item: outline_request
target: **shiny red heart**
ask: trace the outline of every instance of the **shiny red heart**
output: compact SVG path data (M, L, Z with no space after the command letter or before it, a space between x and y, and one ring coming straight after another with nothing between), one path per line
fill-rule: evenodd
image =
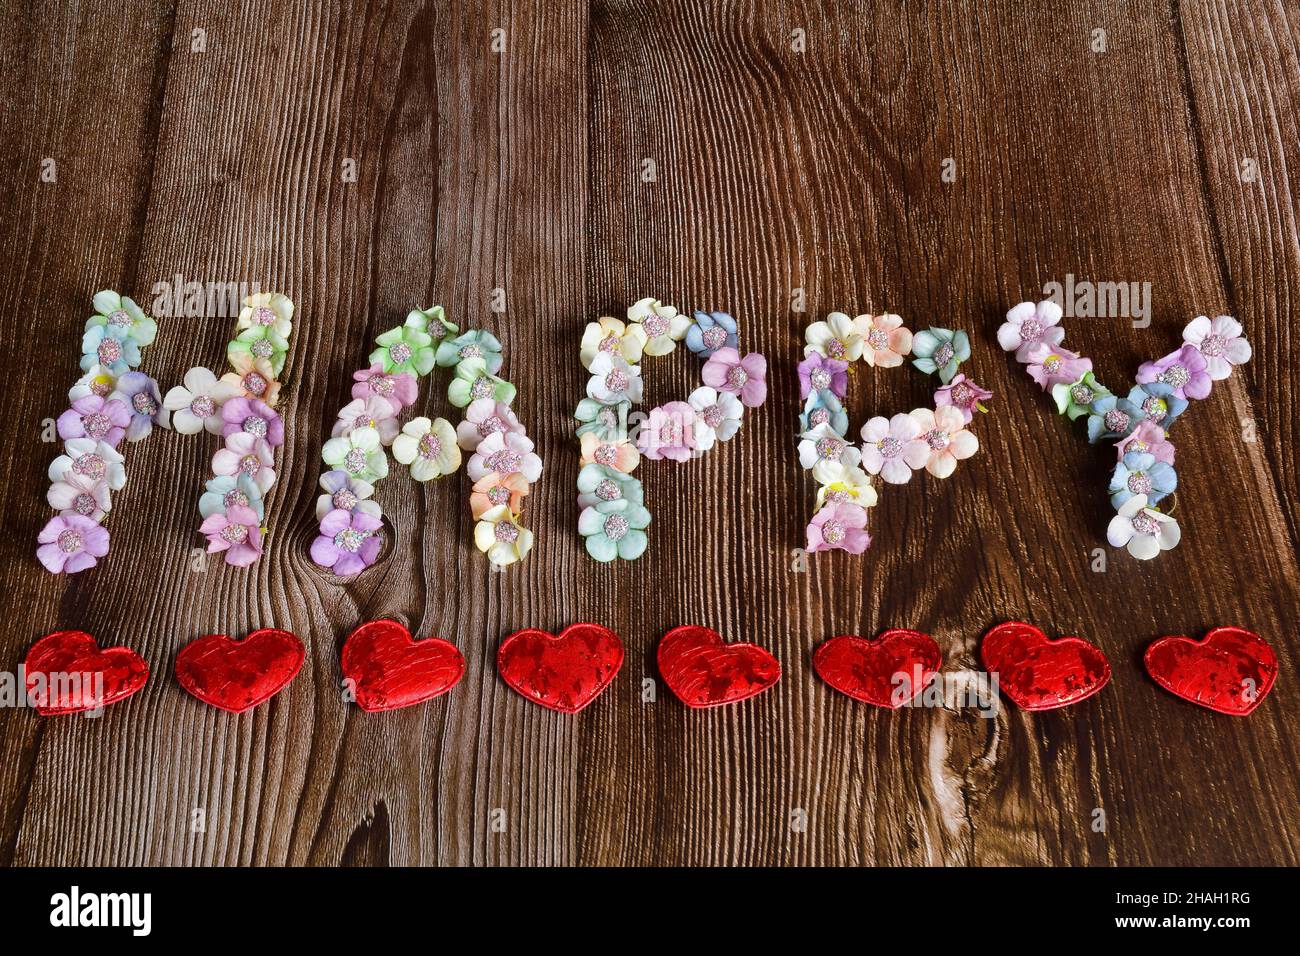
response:
M669 631L660 642L657 651L658 668L669 689L686 705L693 708L713 707L742 701L765 691L778 681L781 671L779 663L768 651L752 643L725 643L717 632L700 626L684 625Z
M41 715L69 714L98 709L129 697L145 686L149 673L147 665L137 653L125 646L100 649L95 638L85 632L72 630L55 632L44 636L31 647L24 662L25 686L29 700Z
M617 635L605 627L589 623L576 623L566 627L558 636L538 629L523 629L507 637L498 650L497 661L499 671L506 684L524 697L547 708L565 713L577 713L593 701L613 680L623 663L624 649Z
M1145 651L1144 662L1149 674L1161 686L1178 696L1199 705L1223 714L1242 716L1250 714L1271 690L1278 673L1278 660L1271 646L1259 635L1241 628L1224 626L1211 629L1200 642L1183 636L1165 636L1154 641Z
M362 624L349 635L342 650L341 667L345 678L352 682L357 705L367 712L379 712L411 706L437 697L449 691L459 682L465 671L464 657L455 645L438 638L414 640L406 627L393 620L377 620Z
M264 627L253 632L240 641L220 634L208 635L194 640L178 652L174 670L177 680L183 689L206 704L233 713L241 713L266 701L288 685L297 674L305 659L305 649L301 640L291 632Z
M897 709L918 695L930 682L941 665L941 649L930 636L918 631L893 628L870 640L852 635L835 636L817 647L812 656L813 669L832 688L855 699L881 707Z
M994 627L984 637L980 651L986 669L997 676L1001 690L1020 708L1031 711L1051 710L1079 702L1099 692L1110 680L1111 670L1108 660L1098 647L1078 637L1065 637L1050 641L1039 628L1021 622L1007 622Z

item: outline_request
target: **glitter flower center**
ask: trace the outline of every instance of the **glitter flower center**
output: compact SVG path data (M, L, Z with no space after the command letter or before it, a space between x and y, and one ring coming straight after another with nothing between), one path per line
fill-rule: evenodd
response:
M609 353L617 351L620 345L620 340L618 336L611 333L603 338L600 342L598 346L599 351Z
M1205 336L1200 345L1199 349L1204 356L1211 357L1221 356L1226 349L1226 341L1222 336L1215 334Z
M358 495L345 488L339 490L334 493L331 499L332 506L336 509L351 511L359 502Z
M845 528L839 521L833 520L828 520L822 527L822 537L829 544L840 544L845 540L847 532Z
M369 384L372 392L379 395L386 396L392 393L395 388L395 382L393 377L384 375L386 376L375 376L369 379Z
M403 342L398 342L389 347L389 357L395 364L400 365L404 364L411 358L412 352L410 346Z
M1166 417L1168 410L1168 406L1164 399L1157 396L1152 396L1143 401L1142 408L1145 413L1156 422L1162 421Z
M83 491L77 495L73 503L73 510L85 517L89 517L98 507L97 503L92 495Z
M244 432L248 433L260 438L266 437L269 428L267 420L257 415L250 415L243 420L241 427Z
M1043 333L1044 329L1040 321L1035 318L1030 318L1022 322L1020 328L1020 337L1022 342L1035 342L1039 340Z
M110 313L107 317L108 324L118 328L129 328L132 324L132 320L129 314L125 310L117 309Z
M941 368L945 366L954 358L955 352L954 348L950 342L944 342L937 348L933 354L933 360L937 366Z
M512 522L503 520L496 523L494 530L494 536L499 543L512 544L519 538L519 530Z
M495 453L489 457L487 464L491 470L501 474L510 474L518 472L521 465L521 454L509 449L504 449Z
M818 440L816 444L816 448L819 458L823 460L838 460L842 454L846 443L839 438L827 436Z
M71 554L76 552L82 547L82 536L78 531L71 529L67 529L60 533L57 540L59 550L67 554Z
M491 397L495 391L495 386L492 380L486 376L480 376L472 383L470 391L472 398L476 400Z
M506 426L503 420L497 415L491 415L483 420L478 426L478 431L481 437L486 437L498 433L506 431Z
M612 501L622 499L622 494L621 489L617 482L611 479L604 479L596 485L595 493L597 497L604 501Z
M344 467L351 474L356 475L360 473L365 469L367 462L367 457L365 451L359 448L353 448L347 452L344 458Z
M108 365L120 360L122 356L122 347L120 342L116 338L106 337L100 343L97 350L97 355L101 364Z
M716 403L704 409L701 413L701 417L707 426L716 430L722 425L725 419L725 411L721 405Z
M227 524L220 532L220 537L231 544L239 544L244 542L248 536L248 527L238 524Z
M1131 519L1131 524L1136 532L1153 536L1158 534L1160 529L1160 525L1159 521L1145 512L1140 512Z
M727 339L727 333L725 329L715 325L704 330L701 334L702 341L706 348L711 350L715 350L723 346Z
M1148 442L1138 439L1133 439L1128 447L1128 451L1139 452L1146 452L1149 448Z
M150 417L156 414L158 410L158 405L150 394L142 391L135 394L132 398L132 404L135 411L139 414Z
M828 423L830 419L830 411L822 406L813 410L809 416L809 421L812 426L815 427Z
M224 494L223 499L223 507L228 510L233 507L247 507L249 504L248 496L238 489L232 489Z
M1090 405L1094 398L1094 392L1089 386L1079 383L1072 386L1070 391L1071 399L1075 405L1082 406Z
M1135 495L1142 494L1148 494L1152 488L1152 482L1149 476L1143 472L1133 472L1128 476L1127 485L1128 490Z
M821 368L813 370L810 375L810 382L813 388L820 391L826 389L830 386L832 378L830 372Z
M607 390L613 393L621 393L627 390L629 384L628 377L621 369L613 369L606 375L605 382L605 386Z
M252 320L256 325L263 326L270 326L275 322L277 317L275 311L266 306L260 306L254 309L252 316Z
M213 415L216 409L213 399L205 395L200 395L193 398L189 407L190 413L197 417L205 419Z
M421 458L428 460L434 459L440 455L442 450L442 445L440 439L432 433L426 433L420 439L418 445L418 453Z
M742 366L733 366L727 373L726 380L728 385L734 389L740 389L748 382L748 374Z
M950 397L954 403L959 406L964 407L971 403L974 397L973 392L965 383L960 383L953 387L950 393Z
M604 534L612 541L618 541L626 535L630 527L626 518L622 515L614 514L606 517L603 527Z
M952 441L948 432L936 428L925 435L924 439L933 451L941 451L947 448Z
M827 342L826 349L828 357L839 360L844 359L847 354L847 349L843 341L837 338L832 338Z
M1059 355L1054 354L1047 357L1043 363L1043 367L1048 373L1055 374L1061 368L1063 361Z
M603 444L597 447L593 455L593 459L598 463L608 467L613 466L617 459L617 450L613 445Z
M244 390L250 394L260 397L267 390L267 381L259 372L251 371L245 375L242 381Z
M74 473L85 476L97 481L103 478L106 473L107 464L99 455L88 453L78 457L73 463L72 469Z
M97 412L85 416L82 420L83 430L91 437L98 440L108 434L112 427L112 422L105 413Z
M459 350L458 354L461 359L481 358L483 353L479 346L471 343L464 346Z
M487 493L488 500L493 504L499 506L508 502L511 496L511 492L506 486L498 484L493 486Z
M889 346L889 336L887 332L881 329L872 329L867 336L867 341L870 347L875 351L886 351Z
M254 454L248 454L241 458L239 464L239 470L251 477L255 477L261 470L262 464L258 456Z
M877 442L877 449L884 458L893 458L899 455L902 450L902 442L896 438L891 436L887 436Z
M114 383L111 379L99 378L90 383L90 389L92 393L102 398L110 395L114 389Z
M366 534L350 527L341 530L334 537L334 545L340 550L355 555L361 548L366 538Z
M1117 409L1113 409L1105 413L1104 420L1105 425L1108 431L1115 433L1122 433L1128 430L1130 419L1128 414Z
M268 358L274 353L274 345L268 339L259 339L250 346L250 350L253 355L260 358Z
M669 320L662 316L655 314L646 317L642 323L647 335L651 338L656 338L664 334L669 329Z
M1190 373L1186 367L1180 364L1173 364L1163 371L1157 380L1174 388L1179 388L1187 384L1191 377Z

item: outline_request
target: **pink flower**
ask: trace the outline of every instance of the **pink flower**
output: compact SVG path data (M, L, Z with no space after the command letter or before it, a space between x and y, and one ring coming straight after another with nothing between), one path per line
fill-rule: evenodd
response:
M75 514L99 523L111 507L110 489L105 479L76 473L68 469L59 481L52 483L47 494L49 504L62 512Z
M399 433L400 428L393 402L382 396L371 393L364 397L355 398L341 409L331 432L331 437L345 437L355 429L365 427L373 428L379 433L381 444L386 446L391 445Z
M1216 381L1228 378L1233 366L1243 364L1250 359L1252 352L1250 344L1242 335L1242 325L1230 316L1220 316L1211 321L1208 317L1199 316L1186 326L1183 333L1185 342L1194 347L1205 357L1207 370L1211 379Z
M806 529L807 550L811 552L839 549L854 554L862 554L870 544L871 538L866 530L867 510L859 505L847 503L825 505L815 514Z
M122 401L91 394L74 400L70 409L61 414L57 421L58 434L62 439L88 438L104 442L115 449L126 434L126 427L131 423L132 415L130 408Z
M355 382L350 393L354 399L367 397L372 394L384 396L393 404L395 413L412 404L418 395L418 385L414 376L406 372L394 374L386 373L382 363L374 363L367 369L360 370L352 374Z
M204 520L199 530L208 537L208 553L226 552L225 559L228 564L245 567L256 561L262 552L262 537L256 513L248 506L233 505L224 512L212 514Z
M965 423L971 423L974 410L980 408L980 403L992 397L992 393L982 388L972 381L967 379L963 373L958 373L950 384L937 389L934 395L934 403L936 407L951 406L961 412Z
M227 437L226 446L215 454L212 462L213 470L217 475L237 476L242 473L248 475L261 492L265 493L274 484L276 477L273 467L273 452L266 440L247 432L240 431Z
M885 368L899 367L903 362L903 357L911 352L913 335L910 331L902 326L903 319L895 314L887 313L879 315L859 315L854 321L858 331L864 338L863 357L870 366Z
M272 448L282 444L284 440L284 432L282 420L278 414L261 400L241 396L230 399L223 404L220 411L223 421L222 434L228 438L233 435L242 432L264 439Z
M504 476L518 473L530 484L538 480L543 469L542 459L534 452L534 442L521 432L495 432L479 442L475 452L469 459L466 466L470 479L477 481L494 472Z
M50 519L38 536L37 557L50 573L75 573L95 565L98 558L106 555L109 549L109 532L92 519L76 514L64 514Z
M638 430L637 445L642 454L652 460L669 459L681 462L691 458L695 447L695 410L688 402L676 401L652 409ZM722 352L735 350L719 349L715 356Z
M456 429L458 445L466 451L474 451L482 440L497 432L524 434L524 428L508 404L488 397L472 401L465 411L465 416Z
M862 465L871 475L879 474L887 483L904 484L910 480L913 470L924 467L930 459L931 448L921 437L921 427L915 419L906 413L898 413L890 419L875 417L866 422L860 432L863 439Z
M930 453L925 465L927 471L938 478L947 478L955 470L957 461L969 458L980 448L976 436L964 427L966 423L960 410L950 405L931 410L923 408L914 410L910 414L920 428L920 437L928 446Z
M1064 349L1040 342L1029 347L1026 359L1030 376L1045 390L1057 384L1074 384L1087 372L1092 370L1091 360Z
M1129 435L1116 443L1119 460L1130 452L1145 452L1154 456L1157 460L1173 465L1175 458L1175 445L1166 440L1164 428L1149 419L1144 419Z
M1020 302L1007 313L1006 320L1000 327L997 336L1000 346L1006 351L1015 351L1017 362L1028 363L1031 349L1040 344L1050 347L1059 346L1064 337L1064 331L1058 324L1062 315L1061 307L1049 299L1036 304L1029 302Z
M722 348L714 352L702 369L702 381L707 385L737 395L746 407L758 407L765 401L767 390L765 379L767 367L766 359L760 353L749 353L742 358L735 348Z

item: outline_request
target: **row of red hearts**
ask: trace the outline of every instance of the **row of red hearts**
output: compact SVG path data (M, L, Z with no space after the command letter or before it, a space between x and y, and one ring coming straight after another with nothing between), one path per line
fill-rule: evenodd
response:
M1160 637L1145 651L1145 666L1155 682L1180 697L1220 713L1243 716L1252 712L1272 689L1279 663L1271 646L1255 633L1236 627L1217 627L1199 641L1180 636ZM559 712L576 713L586 707L612 682L625 660L623 644L614 632L594 623L577 623L557 635L531 628L506 637L497 654L498 671L508 686L531 701ZM376 712L412 706L450 691L465 673L465 658L454 644L438 638L416 640L398 621L380 620L361 624L345 641L340 660L346 688L363 711ZM1049 710L1077 703L1099 692L1111 679L1110 663L1097 646L1074 636L1051 640L1038 628L1018 621L994 626L981 641L980 658L1002 692L1023 710ZM289 631L262 628L239 641L215 634L192 641L176 655L175 676L186 692L215 707L238 714L266 701L292 682L306 657L302 641ZM98 711L141 690L150 675L144 659L127 647L100 648L93 637L81 631L59 631L41 638L29 651L24 666L27 699L45 715ZM893 628L872 639L839 635L818 646L811 657L815 671L834 689L862 702L893 709L906 705L932 682L942 663L939 646L927 633ZM769 651L750 643L728 643L712 629L688 624L668 632L657 647L657 663L665 684L687 707L704 708L740 702L771 688L780 677L781 665ZM91 680L67 680L68 676L93 675Z

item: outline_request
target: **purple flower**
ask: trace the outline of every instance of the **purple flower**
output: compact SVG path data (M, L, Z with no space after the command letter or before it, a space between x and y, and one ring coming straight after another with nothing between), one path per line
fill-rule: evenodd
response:
M226 563L241 567L247 566L256 561L262 552L262 538L257 515L252 508L240 505L233 505L224 512L213 514L203 520L199 530L209 538L208 553L225 552Z
M1173 465L1175 461L1175 446L1167 440L1165 431L1161 426L1150 420L1142 420L1129 435L1116 443L1119 458L1123 459L1125 455L1131 452L1148 452L1158 461Z
M652 409L638 430L637 445L642 454L652 460L669 459L680 462L691 459L696 442L695 427L695 410L688 402L675 401Z
M850 503L826 504L817 512L807 526L807 550L811 552L838 549L854 554L862 554L870 544L871 538L866 530L867 518L866 509L859 505Z
M242 432L265 440L269 446L276 447L282 444L284 439L283 423L279 415L261 400L241 396L229 400L222 405L221 414L224 423L221 434L227 437Z
M508 404L488 397L471 402L465 412L465 417L456 428L459 447L467 451L474 451L483 440L495 433L523 434L524 428Z
M1179 349L1153 362L1147 362L1140 366L1136 378L1139 384L1159 382L1169 385L1177 397L1187 399L1204 399L1210 394L1213 380L1209 372L1206 358L1195 345L1186 344Z
M364 399L373 394L386 397L393 405L396 414L414 402L418 393L418 385L414 376L406 372L394 374L385 372L383 364L376 362L368 368L355 372L353 376L355 383L351 392L352 397Z
M38 536L37 557L50 573L75 573L95 565L98 558L106 555L109 549L109 532L95 521L77 514L63 514L50 519Z
M936 408L943 406L950 405L960 410L965 421L968 425L973 417L973 411L981 408L979 403L992 397L993 393L977 385L974 381L967 379L963 373L958 373L953 379L951 383L936 390L934 394L934 403Z
M1045 391L1057 384L1074 384L1087 372L1092 371L1092 363L1090 359L1082 357L1058 346L1050 346L1044 343L1038 343L1030 348L1027 355L1028 371L1031 376Z
M758 407L765 401L767 392L765 379L767 367L766 359L760 353L749 353L742 358L735 348L722 348L714 352L702 369L702 381L707 385L737 395L746 407Z
M123 402L131 411L131 419L126 431L126 439L133 442L147 437L155 424L163 428L169 427L170 412L164 407L159 387L155 380L143 373L132 371L124 374L117 379L116 390L110 398Z
M374 562L378 555L382 542L381 531L382 519L363 512L350 512L336 508L320 520L320 534L311 545L310 552L313 561L319 566L331 569L339 576L351 576L359 573Z
M131 410L121 400L90 394L74 400L70 409L61 414L57 421L58 435L64 439L81 438L85 437L104 442L114 448L120 443L132 418Z
M815 351L797 366L801 389L800 394L801 398L807 398L812 392L829 390L842 399L847 393L847 362L830 359Z

